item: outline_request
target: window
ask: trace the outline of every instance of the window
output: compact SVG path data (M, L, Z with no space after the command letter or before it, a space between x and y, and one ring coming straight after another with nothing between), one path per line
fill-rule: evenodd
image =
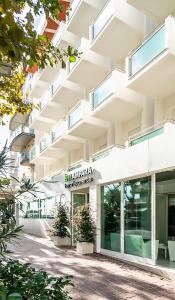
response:
M125 182L124 187L124 196L125 206L124 210L125 226L124 243L124 247L125 253L143 257L151 258L151 177L145 177L147 178L137 179Z
M121 211L120 213L121 193L121 184L119 183L113 183L115 184L106 185L101 188L101 199L102 203L101 210L101 226L102 230L101 235L101 247L104 249L120 252L120 219Z

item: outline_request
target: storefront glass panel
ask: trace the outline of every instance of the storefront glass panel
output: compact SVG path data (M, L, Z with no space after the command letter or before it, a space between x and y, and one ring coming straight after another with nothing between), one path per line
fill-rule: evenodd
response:
M121 185L120 183L116 183L114 184L106 185L101 188L101 198L102 204L101 209L102 207L101 214L101 247L108 250L120 252L120 219L121 211L120 213L121 201Z
M124 214L125 224L124 245L124 249L125 253L147 258L151 258L151 177L148 177L140 179L136 179L125 182L124 187L124 199L125 203Z

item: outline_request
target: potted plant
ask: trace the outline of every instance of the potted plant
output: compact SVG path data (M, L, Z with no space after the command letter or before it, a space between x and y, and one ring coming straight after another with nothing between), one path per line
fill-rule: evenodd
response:
M79 208L75 216L75 224L74 228L75 232L75 238L77 242L77 253L80 254L88 254L93 253L94 247L93 242L94 244L94 235L95 229L94 224L90 215L90 211L88 206L86 205Z
M67 213L66 208L63 204L59 204L54 221L53 225L53 229L54 243L56 246L67 246L71 244L70 233L70 224Z

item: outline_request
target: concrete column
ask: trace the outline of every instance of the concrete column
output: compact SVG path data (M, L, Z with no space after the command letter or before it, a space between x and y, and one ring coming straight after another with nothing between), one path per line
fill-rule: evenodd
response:
M83 160L87 161L89 158L89 143L87 140L86 143L83 144Z
M112 146L110 145L115 145L115 128L114 124L111 123L108 129L107 134L107 147Z
M96 239L95 250L96 252L100 252L101 246L101 207L100 190L100 186L96 185L92 185L94 186L90 186L89 191L89 205L91 213L91 215L95 223L96 229Z
M164 120L165 116L164 115L164 102L161 98L161 100L155 100L154 103L154 122L155 124L159 123Z
M152 174L151 179L151 230L151 236L152 244L151 242L152 256L152 261L155 266L156 262L157 256L156 237L156 178L155 174Z
M144 130L150 127L154 124L154 99L146 97L145 98L143 101L143 109L141 115L141 130Z

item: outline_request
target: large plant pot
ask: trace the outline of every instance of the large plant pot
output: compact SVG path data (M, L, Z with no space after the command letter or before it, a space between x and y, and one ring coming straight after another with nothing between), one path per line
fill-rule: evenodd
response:
M70 246L71 244L71 239L68 237L62 238L58 236L54 236L54 245L57 246Z
M90 254L94 252L94 247L93 243L85 242L77 242L77 253L80 254Z

